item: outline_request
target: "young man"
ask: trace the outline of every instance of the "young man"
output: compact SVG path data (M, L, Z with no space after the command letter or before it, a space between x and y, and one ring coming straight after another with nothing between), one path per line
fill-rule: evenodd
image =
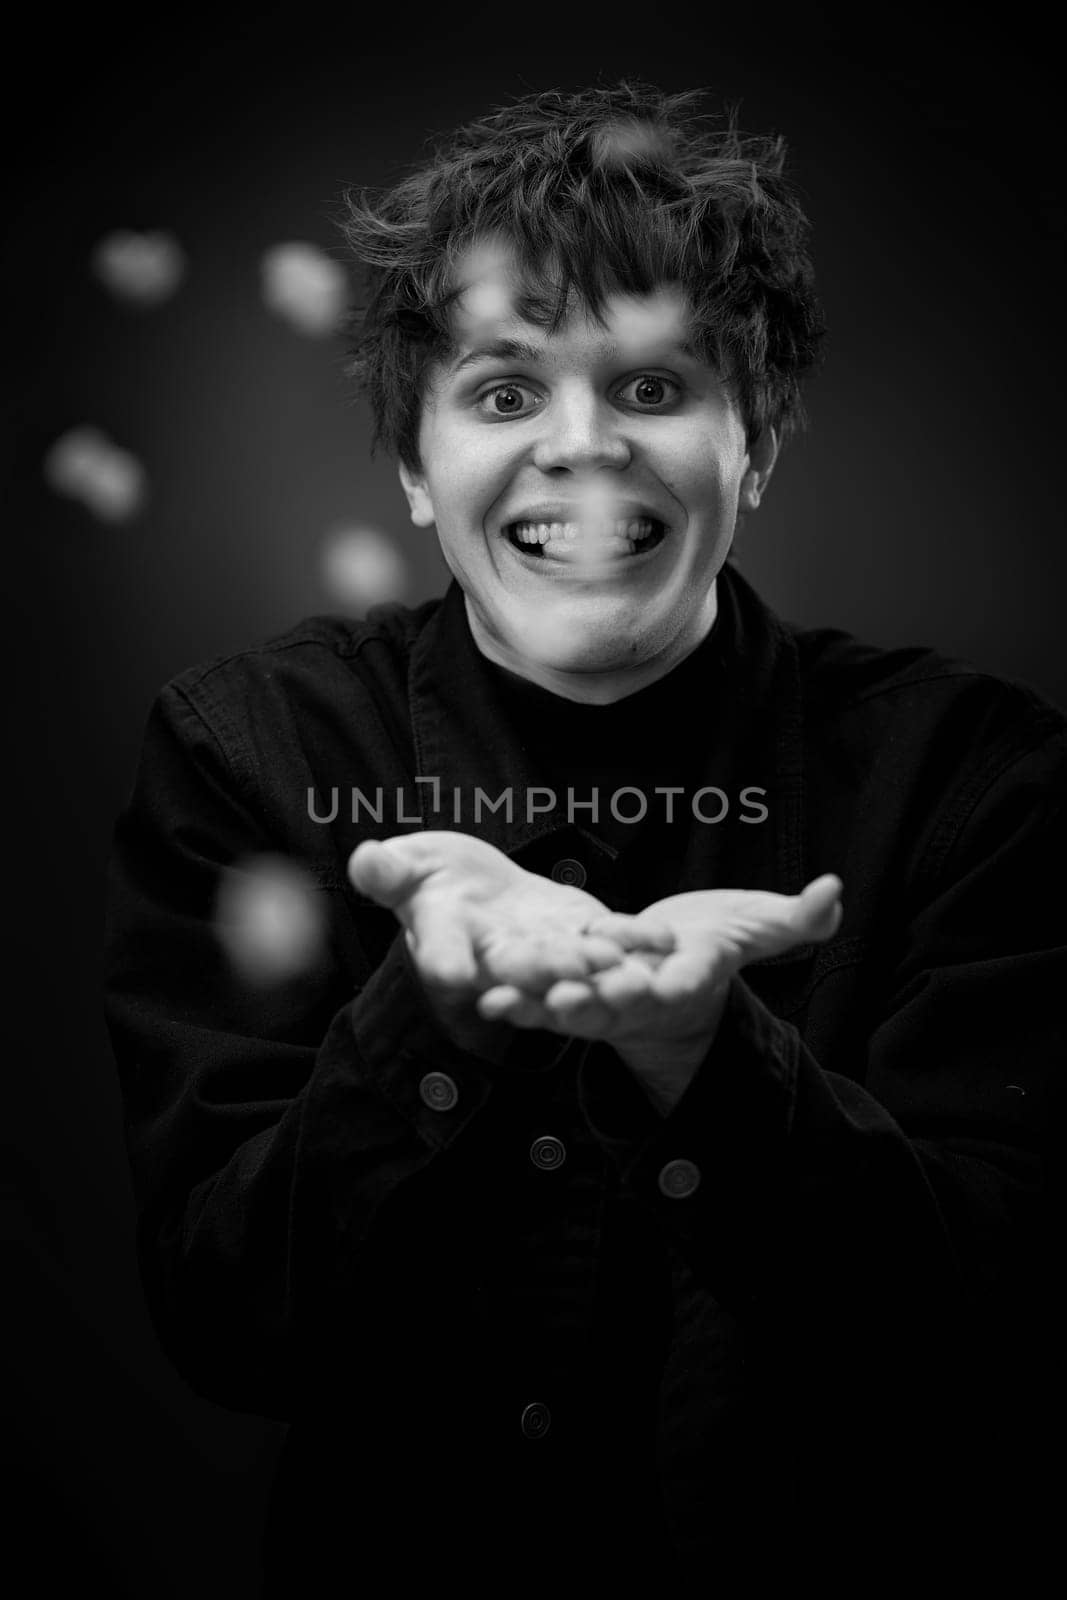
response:
M460 131L429 165L376 201L350 200L347 233L371 284L355 358L418 527L435 528L455 580L441 602L379 609L360 625L319 617L264 647L180 676L151 714L136 792L118 830L113 872L108 1011L127 1096L148 1302L172 1359L202 1395L291 1423L265 1547L270 1593L333 1594L338 1583L456 1581L476 1590L773 1578L945 1556L1016 1523L1021 1414L1042 1396L1034 1377L1045 1093L1062 1048L1065 720L1033 695L921 650L886 652L780 623L727 561L739 514L759 507L820 336L802 215L783 180L780 145L706 127L685 97L623 87L531 96ZM254 985L228 963L212 917L227 870L267 851L300 864L315 880L327 931L321 956L286 982Z

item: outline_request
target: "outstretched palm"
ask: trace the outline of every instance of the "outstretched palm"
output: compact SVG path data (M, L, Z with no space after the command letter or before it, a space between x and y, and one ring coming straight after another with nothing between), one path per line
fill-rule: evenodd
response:
M506 982L483 992L477 1006L484 1017L504 1019L519 1027L547 1028L563 1033L610 1041L637 1071L643 1062L663 1064L695 1063L711 1044L720 1020L730 979L748 962L779 954L802 943L830 939L841 921L841 880L830 874L814 880L796 897L761 891L711 890L685 893L657 902L635 917L608 913L590 922L589 935L610 940L627 953L616 965L579 979L563 978L538 997Z
M394 912L403 927L423 987L444 1022L453 1026L464 1007L489 988L510 983L519 994L541 995L562 978L577 980L623 959L623 949L609 938L587 932L591 922L606 915L604 904L585 892L526 871L486 842L458 832L433 831L360 844L350 859L349 873L354 886Z

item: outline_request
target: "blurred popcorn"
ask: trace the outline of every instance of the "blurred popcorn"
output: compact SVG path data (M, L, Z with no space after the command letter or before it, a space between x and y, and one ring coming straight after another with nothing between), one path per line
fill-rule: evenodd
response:
M585 632L581 625L577 624L568 605L549 601L539 607L534 618L525 612L511 622L518 657L528 662L557 668L572 657L580 658L584 648Z
M688 336L691 318L687 298L681 290L672 286L666 286L651 294L642 296L617 295L610 297L606 309L607 328L623 349L626 359L643 360L643 352L653 353L659 346L684 342Z
M166 232L140 233L128 230L119 230L107 235L96 244L91 257L91 268L98 280L118 299L134 305L148 307L160 304L176 291L185 273L186 259L178 241Z
M615 531L616 523L624 521L624 501L617 486L610 478L595 472L576 473L571 497L575 505L576 536L553 546L554 557L575 568L578 575L592 579L614 572L619 550L619 540ZM550 620L546 617L542 626L548 627Z
M115 523L131 520L142 508L147 497L147 481L144 469L135 456L117 446L98 429L86 424L69 431L54 443L44 459L44 477L54 491L79 501L101 521Z
M371 606L391 600L403 601L408 589L409 574L404 556L392 539L371 527L342 526L330 530L323 539L319 554L319 578L331 604L349 614L361 614Z
M595 472L577 473L569 498L575 508L576 535L553 544L553 559L570 566L574 579L597 584L618 574L619 537L614 528L623 520L624 498L610 476ZM588 626L574 602L581 603L582 588L579 583L568 584L560 599L547 594L534 613L515 620L517 654L529 662L558 668L569 660L580 660L584 653Z
M237 976L254 985L281 984L309 972L324 956L326 937L321 900L310 877L294 863L283 856L263 855L249 858L224 873L216 908L216 933Z
M625 116L607 125L597 134L596 157L604 167L622 168L642 161L663 164L670 159L671 141L669 134L646 121Z
M462 257L457 272L457 284L461 290L456 303L456 316L460 331L472 345L500 337L501 326L510 319L513 309L514 287L510 253L504 245L491 240L475 245Z
M186 255L173 234L135 234L129 229L119 229L113 234L106 234L94 248L89 262L94 275L116 298L133 306L158 306L172 295L186 273Z
M595 538L604 531L605 526L611 526L621 514L623 498L618 487L605 476L592 472L576 474L574 498L578 509L577 519L580 532L591 538Z
M317 247L304 241L278 244L265 252L261 261L262 294L266 307L289 321L299 332L313 336L326 336L336 331L344 314L348 296L348 281L343 267Z

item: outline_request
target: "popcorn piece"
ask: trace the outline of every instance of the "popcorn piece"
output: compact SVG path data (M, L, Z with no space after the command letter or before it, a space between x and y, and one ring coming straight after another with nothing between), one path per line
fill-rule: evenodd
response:
M342 526L331 530L322 541L319 559L320 580L331 602L346 613L361 615L368 607L391 600L403 600L407 592L409 579L407 564L400 550L388 536L370 527Z
M257 987L281 984L308 973L322 958L325 948L325 929L321 902L311 878L293 862L281 856L263 855L247 858L224 874L216 907L216 933L235 972L244 981Z
M652 356L663 346L683 343L688 336L691 318L687 298L678 287L666 286L649 295L642 297L619 295L611 296L606 307L607 327L624 352L627 360L639 362Z
M567 606L549 602L539 607L535 618L514 618L511 624L516 635L517 653L524 661L555 667L580 651L582 637Z
M490 240L471 248L461 260L457 274L457 283L461 291L457 298L455 313L458 331L473 345L501 337L502 327L512 317L515 287L510 255L503 244Z
M107 235L98 242L91 255L91 268L95 276L118 300L140 307L155 307L171 297L180 285L186 269L186 256L174 236L165 232L139 233L129 230L118 230Z
M262 297L268 309L286 319L297 331L310 336L326 336L336 331L343 315L348 295L348 280L341 265L313 244L302 242L278 244L266 251L261 260Z
M623 520L623 499L616 484L603 474L592 472L577 474L572 494L576 509L577 536L554 548L555 558L565 560L584 577L594 578L613 571L618 552L618 541L613 530L616 522Z
M586 541L592 541L603 535L603 529L612 526L621 513L623 498L617 486L603 474L587 472L578 475L574 495L578 511L578 521L580 533L586 535Z
M558 598L547 592L534 611L511 619L517 655L528 662L557 668L569 661L580 661L584 655L589 627L581 609L585 583L600 587L603 580L617 577L620 570L620 541L615 524L629 519L624 517L625 497L610 474L588 470L576 475L568 497L574 507L573 534L553 541L552 558L569 566L572 577Z
M44 476L52 490L81 502L99 520L116 524L130 520L142 509L147 497L147 479L144 469L135 456L117 446L95 427L84 425L69 431L54 443L44 459Z
M597 138L596 156L602 166L609 168L623 168L642 162L663 163L670 159L671 147L670 134L639 118L623 117L605 126Z

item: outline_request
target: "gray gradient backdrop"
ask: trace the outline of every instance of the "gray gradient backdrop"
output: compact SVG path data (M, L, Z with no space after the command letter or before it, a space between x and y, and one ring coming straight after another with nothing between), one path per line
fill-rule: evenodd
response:
M523 90L641 75L669 89L704 86L740 103L745 127L785 132L815 227L814 245L831 337L826 367L810 392L811 429L785 452L766 506L743 531L741 565L774 606L797 621L833 623L883 643L932 643L1067 702L1067 664L1060 624L1067 569L1052 462L1060 439L1058 277L1062 272L1062 198L1056 191L1052 43L1016 7L1012 32L942 13L937 23L896 10L861 24L849 10L816 7L785 25L763 6L729 20L712 8L512 8L479 5L426 18L330 20L293 8L248 19L99 17L75 34L41 26L9 69L27 105L9 144L19 161L5 264L16 366L8 387L17 419L9 475L9 790L21 804L11 835L16 899L7 919L8 969L16 974L4 1178L8 1191L14 1428L5 1432L17 1479L6 1559L30 1558L41 1593L100 1580L112 1596L254 1595L257 1531L279 1430L199 1402L163 1361L147 1324L133 1267L132 1218L118 1099L97 993L103 864L151 698L165 678L195 661L251 643L324 605L313 579L314 541L328 522L364 518L395 533L416 570L415 600L442 591L445 569L430 536L409 526L391 463L369 460L367 414L345 394L339 344L301 338L259 304L258 257L276 241L302 237L338 249L331 217L343 183L386 183L417 155L422 139ZM40 456L59 433L89 419L148 463L154 491L147 513L129 528L105 528L43 488ZM189 279L172 303L142 316L116 306L88 277L93 242L117 226L173 229L190 255Z

